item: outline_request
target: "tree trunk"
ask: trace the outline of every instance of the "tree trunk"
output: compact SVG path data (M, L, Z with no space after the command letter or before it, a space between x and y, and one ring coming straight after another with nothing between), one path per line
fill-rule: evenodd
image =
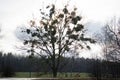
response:
M53 76L53 77L57 77L57 69L52 69L53 74L52 72Z

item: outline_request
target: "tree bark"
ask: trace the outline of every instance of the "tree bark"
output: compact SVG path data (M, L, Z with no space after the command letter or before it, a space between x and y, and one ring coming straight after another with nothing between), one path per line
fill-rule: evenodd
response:
M53 70L53 77L57 77L57 69L53 69L52 72Z

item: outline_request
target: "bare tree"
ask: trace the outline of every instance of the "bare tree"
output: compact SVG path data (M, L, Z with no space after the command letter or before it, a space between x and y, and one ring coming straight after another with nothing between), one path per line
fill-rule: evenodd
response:
M120 20L115 17L110 21L110 22L105 25L106 26L102 28L102 33L99 38L101 46L102 46L103 50L104 57L106 61L119 62L120 58ZM106 64L106 72L109 72L108 69L109 67L107 63ZM118 66L117 65L113 65L115 66L110 69L118 69ZM112 74L114 78L117 74L113 72L112 73ZM107 74L109 73L105 73Z
M117 18L113 18L115 19L111 20L111 22L106 25L104 29L104 35L105 41L104 39L105 43L106 47L105 45L106 48L104 49L106 52L106 58L110 59L111 61L111 59L115 61L119 61L120 59L119 60L120 56L120 20L118 19L117 21Z

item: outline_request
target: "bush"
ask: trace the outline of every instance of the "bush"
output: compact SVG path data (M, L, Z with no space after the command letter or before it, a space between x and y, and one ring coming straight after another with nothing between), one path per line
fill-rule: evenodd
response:
M12 68L11 66L6 66L4 67L3 67L1 76L4 77L12 77L16 74L15 73Z

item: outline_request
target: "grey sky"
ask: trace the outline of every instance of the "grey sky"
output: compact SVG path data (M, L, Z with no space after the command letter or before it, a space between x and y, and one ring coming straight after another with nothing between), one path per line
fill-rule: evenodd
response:
M59 7L63 7L69 0L0 0L0 23L2 27L2 31L3 30L1 34L2 34L4 35L3 39L0 40L2 50L8 49L5 51L14 51L14 47L17 43L18 45L18 40L16 38L14 34L15 28L23 24L28 25L29 20L33 18L38 19L39 11L40 8L44 8L42 7L47 4L56 3L56 6ZM114 16L120 16L120 0L70 0L70 2L71 7L77 7L79 12L83 17L83 21L84 19L85 23L89 23L90 27L91 27L91 31L93 30L94 32L94 29L97 30L96 25L96 23L101 24L99 23L103 24L107 21L111 19ZM94 24L95 22L95 26Z

